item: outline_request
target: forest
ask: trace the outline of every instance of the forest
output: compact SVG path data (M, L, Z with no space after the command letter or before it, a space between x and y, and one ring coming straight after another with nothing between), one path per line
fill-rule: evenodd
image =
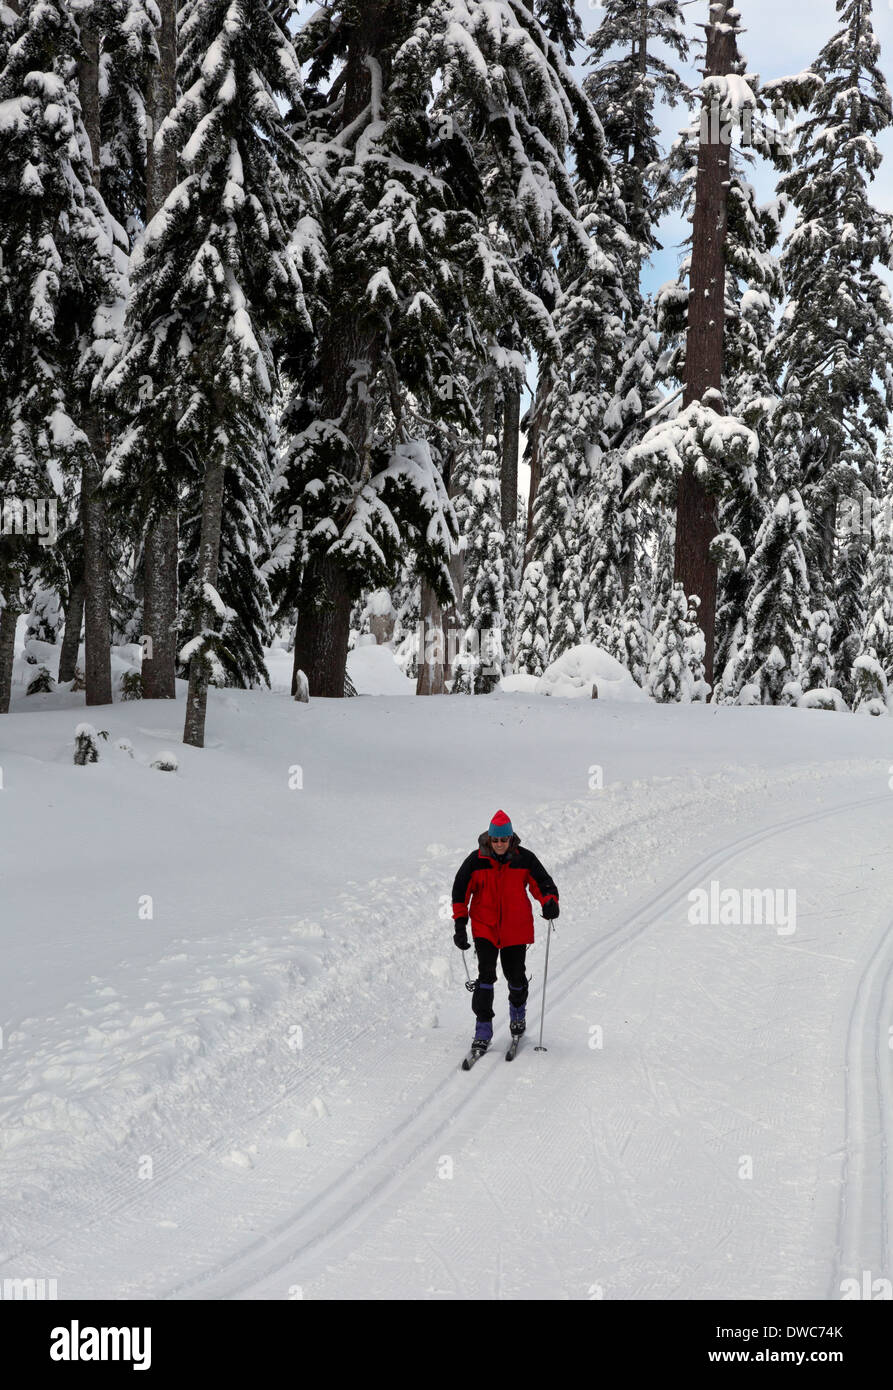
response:
M654 701L808 706L886 715L893 668L893 333L891 216L872 200L881 136L893 122L870 0L836 0L836 28L803 72L764 80L746 65L746 3L606 0L585 24L572 0L184 0L3 0L0 16L0 713L9 712L17 625L25 618L29 691L82 690L88 707L123 699L172 699L186 680L184 742L203 746L209 686L251 688L268 682L264 651L277 639L290 651L297 699L353 695L347 659L356 642L388 640L420 695L488 694L509 674L539 677L563 654L588 643L612 655ZM662 220L675 208L690 228L677 276L655 293L645 287ZM141 670L115 678L113 652L139 643ZM667 106L686 114L667 148L658 124ZM754 169L771 169L772 199L758 198ZM519 490L519 462L529 466L529 495Z

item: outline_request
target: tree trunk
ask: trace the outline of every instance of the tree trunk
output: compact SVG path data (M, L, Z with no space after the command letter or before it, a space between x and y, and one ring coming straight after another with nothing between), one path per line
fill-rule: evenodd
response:
M708 118L699 151L694 217L683 407L702 399L708 390L721 391L724 341L725 249L730 146L722 144L719 120ZM674 580L681 582L686 596L700 597L699 622L705 637L705 680L713 686L717 569L708 551L718 531L716 503L687 466L680 477L677 500ZM705 76L729 74L737 58L736 27L726 19L731 0L720 0L712 4L708 26Z
M506 384L504 394L502 462L501 477L501 519L503 531L507 538L514 534L518 512L518 475L521 390L515 384Z
M531 474L529 495L525 555L528 562L533 536L533 526L534 506L541 479L541 437L548 409L548 404L551 391L551 376L548 368L541 368L534 401L530 414L528 433L528 446Z
M310 697L343 698L352 600L345 577L333 557L322 555L309 564L304 586L308 596L302 598L295 640L292 685L292 696L296 694L298 669L307 675Z
M101 496L101 469L94 457L83 469L81 510L84 546L85 582L84 624L86 705L112 704L109 546L109 536L105 499ZM92 422L82 417L82 423L92 446L96 435L91 427Z
M216 589L218 577L224 491L225 468L222 460L215 460L208 465L204 478L201 533L198 570L198 583L200 587L199 616L193 633L197 638L206 627L208 607L202 590L207 583ZM209 671L206 660L199 653L190 659L188 692L183 743L200 748L204 746Z
M87 706L112 703L109 534L105 499L102 492L102 461L105 455L104 431L97 406L91 399L89 382L85 385L80 422L90 445L90 457L83 467L81 486L81 515L84 545L85 615L85 673ZM101 192L101 148L99 70L99 34L94 17L88 16L81 28L82 55L78 62L78 83L84 126L90 145L94 188Z
M820 520L821 552L821 568L829 589L833 586L835 551L835 542L838 500L836 495L827 502L822 512Z
M144 656L142 664L142 691L144 698L175 699L175 682L178 604L178 514L176 506L168 505L160 511L147 532L144 550L144 595L143 634L150 639L151 656ZM176 0L157 0L161 21L158 43L160 61L152 74L147 100L149 128L146 164L146 221L151 221L176 186L176 148L168 141L159 150L153 138L176 103ZM167 440L167 449L173 449L175 441Z
M444 612L431 586L423 579L421 585L420 620L420 639L423 646L418 658L417 695L441 695L445 693L446 659L444 620Z
M10 708L14 654L14 644L17 621L21 611L14 602L10 599L4 608L0 610L0 714L7 714Z
M79 649L85 602L85 589L84 578L81 574L72 586L65 614L65 625L61 647L58 677L59 683L66 683L74 679Z
M146 539L143 565L144 587L143 633L151 641L151 655L144 655L142 663L142 694L145 699L174 699L176 694L175 682L178 602L178 514L176 509L169 509L162 512L149 530Z

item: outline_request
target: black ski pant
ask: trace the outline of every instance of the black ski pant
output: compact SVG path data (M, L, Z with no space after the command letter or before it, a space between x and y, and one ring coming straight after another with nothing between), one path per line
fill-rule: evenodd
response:
M477 1020L492 1021L494 1016L493 1005L494 992L497 973L497 956L501 963L503 974L509 987L509 1002L516 1007L526 1004L528 993L528 982L525 972L526 944L498 948L485 937L473 937L478 963L478 977L472 997L472 1007Z

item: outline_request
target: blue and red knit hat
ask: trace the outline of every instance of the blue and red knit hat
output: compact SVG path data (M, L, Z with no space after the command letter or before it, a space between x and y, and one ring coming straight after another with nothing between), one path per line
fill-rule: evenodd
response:
M498 810L492 818L489 828L488 833L491 838L509 838L514 834L510 819L503 810Z

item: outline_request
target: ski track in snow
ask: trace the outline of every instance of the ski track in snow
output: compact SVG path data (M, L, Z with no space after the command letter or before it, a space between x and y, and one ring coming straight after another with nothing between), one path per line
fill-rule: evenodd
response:
M893 1193L893 990L893 916L879 935L877 946L861 976L849 1019L846 1053L845 1126L846 1139L843 1177L841 1185L836 1264L828 1296L839 1297L843 1279L856 1278L862 1288L864 1272L887 1278L893 1267L893 1230L891 1204Z
M491 1098L487 1089L500 1083L484 1073L490 1053L464 1081L478 1084L478 1092L463 1092L454 1084L457 1100L447 1111L431 1116L439 1101L440 1090L431 1091L411 1115L344 1173L338 1175L322 1195L283 1226L240 1252L229 1264L167 1291L167 1297L244 1297L313 1251L314 1257L343 1258L354 1235L399 1188L405 1177L452 1127L462 1111L484 1109ZM775 823L756 832L743 834L685 868L669 885L650 897L605 937L580 950L555 973L548 999L551 1010L590 982L590 974L652 925L651 917L680 898L687 887L714 873L748 848L786 832L867 806L888 803L887 793L849 802ZM496 1033L491 1051L499 1059L504 1049L502 1034ZM861 1150L861 1144L848 1133L847 1152ZM854 1177L860 1192L866 1175L860 1170ZM890 953L889 935L880 946ZM852 1031L861 1038L863 1030L857 1025ZM500 1205L491 1191L494 1207Z
M376 1218L400 1226L400 1205L448 1138L454 1150L462 1135L485 1136L495 1110L533 1085L543 1106L545 1080L531 1076L539 1017L539 991L532 989L527 1037L514 1064L505 1066L503 1033L469 1075L458 1071L471 1018L447 922L440 919L413 951L402 930L374 931L309 988L295 969L293 990L229 1047L142 1097L126 1132L96 1133L79 1166L73 1195L71 1172L47 1185L43 1225L22 1226L18 1250L7 1232L3 1273L60 1272L66 1297L294 1297L294 1286L323 1287L374 1232ZM676 869L673 841L688 832L710 844L709 826L763 795L799 794L848 775L877 777L877 766L854 761L780 776L734 770L689 782L660 777L543 812L525 837L558 879L564 909L550 959L547 1020L569 1015L575 997L600 985L603 971L644 940L663 950L655 922L694 886L750 850L821 821L890 803L890 792L843 801L751 828ZM885 922L843 1022L847 1039L844 1139L827 1153L825 1183L840 1193L829 1297L836 1297L844 1274L890 1270L890 1130L893 1108L887 1029L893 993L893 932ZM617 1135L596 1132L592 1107L585 1111L589 1150L549 1153L549 1134L540 1134L530 1155L554 1163L544 1183L531 1162L518 1164L518 1201L544 1213L560 1237L591 1248L594 1229L608 1226L612 1200L639 1223L637 1192L623 1182L626 1157L659 1165L669 1152L667 1136L652 1135L650 1151L636 1152L635 1118L615 1096ZM363 913L364 921L431 921L460 857L444 850L422 865L418 881L384 878L343 899L322 921ZM417 1232L446 1285L433 1296L467 1297L469 1262L476 1260L474 1222L458 1210L449 1247ZM463 1033L446 1038L441 1028L424 1039L393 1037L394 986L426 996L422 1008L452 1009L461 994ZM656 1108L684 1122L693 1079L664 1055L658 1069L642 1049L630 1058ZM648 1263L632 1252L627 1259L641 1297L690 1296L696 1260L674 1287L649 1287ZM536 1288L519 1291L498 1239L484 1297L537 1296ZM615 925L568 955L562 938L585 934L568 913L569 902ZM557 1251L542 1250L551 1296L583 1296ZM325 1019L297 1061L281 1045L290 1022ZM630 880L650 873L658 882L631 913L617 912ZM514 1215L483 1170L480 1177L490 1210L509 1228ZM715 1259L733 1237L721 1221L707 1236L702 1263ZM682 1239L652 1211L652 1244L670 1249ZM122 1280L123 1255L135 1242L144 1247L144 1269ZM152 1154L156 1175L149 1183L134 1182L134 1151ZM382 1134L382 1085L389 1082L398 1118ZM586 1184L596 1192L597 1213L572 1195ZM567 1197L556 1215L556 1174L567 1178ZM311 1160L302 1192L294 1188L301 1156ZM449 962L424 957L429 946L447 953ZM177 1123L184 1105L191 1107L184 1134ZM379 1296L369 1267L368 1297ZM644 981L638 1011L648 1007ZM559 1090L555 1104L574 1103ZM674 833L660 828L670 813ZM60 1222L63 1198L71 1216ZM741 1200L732 1182L729 1202ZM655 970L651 1000L661 983Z

